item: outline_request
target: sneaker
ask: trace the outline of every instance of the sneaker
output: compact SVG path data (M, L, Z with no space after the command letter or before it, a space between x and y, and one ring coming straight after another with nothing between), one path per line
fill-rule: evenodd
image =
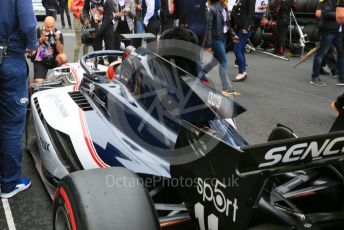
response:
M340 86L344 86L344 80L340 79L339 78L336 84L336 85Z
M334 100L331 104L331 108L336 111L337 115L338 116L340 112L344 111L343 110L343 108L338 108L336 105L336 104Z
M320 69L320 75L329 75L331 74L322 67Z
M208 75L206 73L202 72L200 72L197 76L198 80L199 78L200 80L203 84L208 85L209 81L208 80Z
M320 77L314 77L316 78L312 78L310 82L310 84L313 84L320 87L324 87L327 85L321 81Z
M13 186L9 189L5 188L2 186L1 190L1 194L0 197L3 198L7 199L12 197L16 195L16 194L29 188L31 184L31 180L30 179L26 177L22 177L17 180L17 184Z
M227 89L222 91L222 95L227 96L239 96L242 94L238 92L237 92L232 89Z

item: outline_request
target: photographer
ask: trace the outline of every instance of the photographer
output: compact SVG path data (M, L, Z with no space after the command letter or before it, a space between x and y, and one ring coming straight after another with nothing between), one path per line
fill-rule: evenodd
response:
M44 19L44 27L37 30L37 34L39 38L39 46L37 50L32 57L34 64L34 82L39 83L44 81L48 72L48 70L62 65L67 62L67 56L63 52L64 48L63 43L63 36L61 32L55 28L55 21L53 17L49 16Z

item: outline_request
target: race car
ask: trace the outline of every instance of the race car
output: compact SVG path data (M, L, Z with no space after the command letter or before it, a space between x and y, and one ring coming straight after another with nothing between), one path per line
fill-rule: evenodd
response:
M53 215L54 229L157 229L161 228L192 229L322 229L339 229L344 226L343 191L344 128L343 113L339 116L329 134L299 138L287 127L279 126L272 132L268 143L250 146L238 132L235 126L234 118L244 112L245 108L195 77L197 63L181 55L177 48L192 51L192 42L159 40L158 50L139 48L125 55L120 51L101 51L90 53L82 58L80 63L70 64L56 70L58 76L68 77L66 86L61 85L45 88L48 82L36 87L35 92L31 97L31 108L28 129L28 149L32 154L37 168L54 202ZM108 59L123 59L113 79L106 77L107 67L98 63Z

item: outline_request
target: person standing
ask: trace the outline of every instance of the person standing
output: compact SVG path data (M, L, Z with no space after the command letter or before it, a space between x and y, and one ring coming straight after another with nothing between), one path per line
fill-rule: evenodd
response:
M104 40L105 48L105 50L114 50L115 43L114 38L115 34L114 33L113 19L113 15L115 11L115 0L108 0L104 2L103 9L103 14L102 18L99 22L98 28L96 31L96 39L101 38L99 39ZM113 58L110 58L109 62L111 63L113 60Z
M239 70L239 74L231 81L237 82L246 80L247 76L246 70L246 66L245 47L247 43L248 39L249 39L253 32L254 19L255 15L255 0L238 0L232 10L232 15L235 33L239 38L239 42L234 44L234 52L238 66Z
M160 9L160 0L142 0L142 12L143 22L146 34L147 33L151 33L155 35L157 37L158 34L160 30L160 21L158 12Z
M59 0L59 6L61 21L62 27L64 30L65 26L64 13L66 13L66 15L68 23L70 29L72 29L71 21L68 5L68 1L66 0Z
M206 42L206 46L210 52L213 51L213 58L209 63L204 66L204 72L207 73L216 65L216 58L219 63L219 73L222 84L223 89L222 94L226 96L232 95L236 94L230 82L227 71L228 67L227 58L225 48L227 33L230 29L229 18L227 8L223 0L210 0L209 12L207 21Z
M75 42L73 56L73 62L77 62L79 59L79 55L80 47L82 46L83 51L83 55L86 55L88 52L88 45L86 44L82 44L81 41L81 31L82 25L80 19L81 21L81 17L83 9L84 4L84 0L72 0L71 6L71 10L73 14L73 26L75 34Z
M344 0L338 0L336 10L336 19L337 23L341 24L342 28L342 45L344 48L344 33L343 29L344 21ZM337 112L337 115L344 112L344 93L343 93L339 96L338 96L336 100L331 103L331 107Z
M310 84L312 84L321 87L327 86L322 82L319 76L322 62L326 54L332 45L336 46L337 54L338 80L337 85L344 85L344 61L342 43L342 35L340 31L341 27L336 21L336 8L337 0L321 0L320 4L321 14L319 24L319 29L321 34L320 39L320 46L315 56L314 56L312 72Z
M97 31L99 26L103 19L104 11L103 4L104 6L104 0L85 0L83 10L82 17L83 25L86 26L90 26L96 30ZM96 36L92 44L93 50L95 51L102 50L103 37L98 34L98 36Z
M275 3L273 17L276 21L276 34L275 47L275 51L274 49L275 54L283 56L285 51L286 41L287 31L287 27L289 24L290 11L295 9L296 8L296 4L295 0L276 0Z
M27 49L31 51L36 49L37 45L37 41L36 28L37 24L31 0L18 0L6 1L2 0L0 3L0 51L2 57L0 63L0 157L2 161L0 167L2 179L1 186L1 198L11 198L19 192L23 191L29 188L31 184L31 180L26 177L21 177L22 159L23 146L22 139L23 132L25 128L27 106L29 102L28 93L28 67L25 56L25 50Z
M115 32L115 48L116 50L120 50L120 34L123 34L134 33L136 10L136 6L134 0L116 0L115 2L114 21L114 25L113 25ZM125 46L131 45L131 40L124 40L123 43L124 41Z

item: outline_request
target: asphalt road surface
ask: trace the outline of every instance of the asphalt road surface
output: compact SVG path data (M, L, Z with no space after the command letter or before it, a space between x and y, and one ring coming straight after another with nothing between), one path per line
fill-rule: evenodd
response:
M298 136L327 133L335 119L335 112L330 109L330 103L344 90L344 86L336 86L336 78L324 76L322 78L327 85L326 87L318 87L309 84L311 69L311 60L295 69L293 67L299 60L299 58L293 58L289 61L284 61L262 54L252 53L247 55L249 67L247 71L248 77L245 82L233 83L235 89L243 94L235 99L247 108L247 112L239 116L236 120L238 130L250 144L256 144L265 142L271 130L279 123L286 125L293 129ZM9 200L8 205L3 200L0 210L0 230L13 229L21 229L25 230L38 229L52 229L52 203L37 173L31 156L25 151L23 159L23 175L28 176L32 179L32 185L30 190L21 193ZM71 61L74 44L74 31L69 29L64 29L65 50ZM233 67L234 59L233 53L229 53L229 69L230 77L233 78L237 74L237 69ZM5 206L7 217L5 215L4 206ZM32 65L30 62L31 70L32 77ZM13 221L10 220L12 215Z

